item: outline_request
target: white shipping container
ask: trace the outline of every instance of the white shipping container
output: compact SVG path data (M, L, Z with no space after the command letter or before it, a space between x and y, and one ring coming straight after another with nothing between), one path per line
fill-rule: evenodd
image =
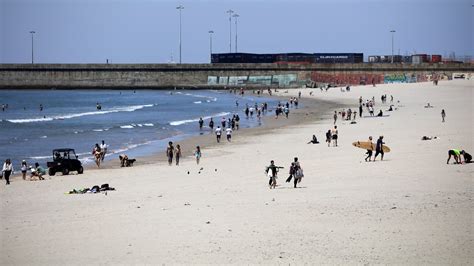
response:
M420 64L424 61L423 60L422 56L414 55L412 57L412 64Z

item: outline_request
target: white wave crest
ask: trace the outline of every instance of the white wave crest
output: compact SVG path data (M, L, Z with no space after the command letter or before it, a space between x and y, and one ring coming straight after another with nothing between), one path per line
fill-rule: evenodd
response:
M145 105L140 105L121 107L112 108L109 110L88 112L72 114L60 115L48 117L35 118L25 119L11 119L6 121L8 121L12 123L24 123L39 122L43 122L57 120L61 120L75 118L84 116L99 115L121 112L131 112L145 108L155 106L152 104L149 104Z
M184 120L174 121L170 122L169 124L173 126L177 126L180 125L194 122L198 122L199 120L199 118L195 118L195 119ZM203 116L203 120L209 119L213 117L217 117L229 115L231 113L227 112L221 112L216 114L204 117Z

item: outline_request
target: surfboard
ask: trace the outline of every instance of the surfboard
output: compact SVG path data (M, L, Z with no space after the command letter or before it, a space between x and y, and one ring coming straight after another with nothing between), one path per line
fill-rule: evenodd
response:
M367 150L370 150L375 151L376 145L376 144L369 141L357 141L352 143L352 145L355 147ZM383 152L387 153L391 151L391 149L387 146L386 145L382 145L382 148Z

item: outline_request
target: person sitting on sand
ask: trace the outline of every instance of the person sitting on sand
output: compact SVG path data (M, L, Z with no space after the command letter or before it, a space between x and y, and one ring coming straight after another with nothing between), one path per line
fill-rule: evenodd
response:
M448 152L448 156L447 163L448 165L451 158L451 156L453 156L455 160L455 164L460 164L461 162L461 157L460 159L461 151L457 149L450 149Z
M423 136L422 139L423 140L429 140L436 139L439 138L435 136L433 137Z
M312 141L311 139L307 144L311 144L309 143L315 144L319 144L319 142L314 134L312 137Z
M393 105L390 105L389 109L386 111L393 111Z
M378 117L382 117L383 116L383 112L384 111L380 110L377 116Z
M432 104L431 106L430 103L427 103L427 105L423 107L426 108L433 108Z
M464 150L463 149L460 153L464 158L464 163L472 163L472 156Z

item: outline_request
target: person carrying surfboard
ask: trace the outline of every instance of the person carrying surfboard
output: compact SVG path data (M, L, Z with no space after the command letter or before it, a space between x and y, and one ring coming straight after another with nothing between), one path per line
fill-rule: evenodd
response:
M372 136L369 136L369 142L371 143L372 149L367 149L367 152L364 154L367 154L367 156L365 159L366 163L368 158L369 163L371 160L372 155L373 151L372 153L373 149L373 145L372 140L373 140Z
M375 152L376 151L373 161L375 162L376 158L379 155L377 154L381 154L381 160L383 160L384 154L383 148L383 144L385 144L385 142L383 142L383 136L380 136L378 140L377 139L376 148Z
M269 178L269 185L270 189L275 188L276 186L276 181L278 170L284 167L280 167L276 166L275 165L273 160L271 160L270 165L266 167L266 169L265 171L267 175Z

